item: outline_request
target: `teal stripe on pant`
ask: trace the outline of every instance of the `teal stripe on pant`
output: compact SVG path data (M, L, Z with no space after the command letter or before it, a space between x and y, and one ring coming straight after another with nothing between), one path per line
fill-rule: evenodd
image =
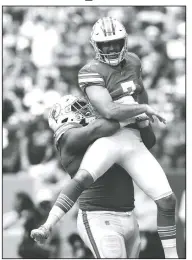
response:
M92 246L94 251L97 258L101 258L101 257L98 250L97 246L93 237L93 235L90 228L87 216L87 213L84 211L82 211L83 222L85 226L86 231Z

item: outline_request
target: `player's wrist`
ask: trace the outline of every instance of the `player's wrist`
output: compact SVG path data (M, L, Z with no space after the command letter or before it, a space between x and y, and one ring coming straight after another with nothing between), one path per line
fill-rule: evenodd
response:
M51 231L53 227L50 223L48 224L49 223L45 223L40 227L42 228L48 232L52 232Z
M42 225L38 228L41 230L45 233L46 237L48 238L52 230L52 226L50 226L50 225L45 223L45 224Z

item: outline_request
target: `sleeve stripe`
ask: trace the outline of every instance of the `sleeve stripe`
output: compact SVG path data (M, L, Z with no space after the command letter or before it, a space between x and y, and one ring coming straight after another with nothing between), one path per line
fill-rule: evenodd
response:
M95 83L91 82L90 83L84 84L85 83L81 83L80 82L79 87L84 91L86 87L94 85L100 86L104 87L104 84L102 83L97 83L93 82Z
M99 76L99 77L101 76L97 73L79 73L79 77L93 76Z
M63 204L70 209L73 205L71 205L67 202L68 201L62 198L59 198L57 202L61 203L62 204Z
M93 82L94 83L99 82L103 82L105 81L101 78L87 78L83 79L79 79L79 83L86 83Z
M80 77L80 74L78 78L81 79L94 78L102 79L103 81L103 78L99 75L94 75L89 74L85 75L81 75Z
M68 197L63 193L61 193L61 197L64 201L65 199L67 203L68 202L69 205L72 206L74 205L74 202Z
M68 212L70 208L67 208L66 205L64 205L58 201L56 201L55 206L57 206L62 210L65 212Z

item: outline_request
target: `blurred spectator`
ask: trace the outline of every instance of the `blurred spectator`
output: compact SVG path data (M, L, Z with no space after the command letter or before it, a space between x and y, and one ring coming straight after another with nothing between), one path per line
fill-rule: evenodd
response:
M28 220L28 216L34 212L35 212L35 208L34 204L32 200L27 193L23 192L19 192L15 194L15 199L13 203L13 210L4 214L3 217L3 229L5 230L10 228L14 225L20 220L23 222L27 222Z
M48 190L39 190L39 191L36 195L35 200L36 208L31 212L28 215L27 221L23 224L24 229L24 233L20 244L18 249L18 253L20 257L25 259L30 258L36 259L47 258L54 258L58 256L60 241L58 232L55 230L50 238L45 245L38 245L35 241L31 239L30 234L31 230L35 228L43 223L47 217L52 206L53 197L50 191Z
M134 52L140 57L142 64L142 75L149 98L149 103L158 110L163 112L168 121L166 126L157 123L153 124L157 139L157 143L152 151L163 167L185 168L185 120L186 116L185 95L185 24L186 8L182 6L114 6L93 6L79 7L75 6L55 7L32 7L4 6L2 18L3 50L3 112L2 116L3 126L3 174L23 172L35 178L35 195L38 190L46 188L51 190L54 197L60 190L67 177L57 162L53 136L47 124L47 118L49 109L57 100L60 96L70 93L75 95L79 94L77 79L77 72L85 64L94 57L94 52L89 42L91 29L93 25L99 17L111 16L121 21L125 26L128 33L128 47L130 52ZM59 254L59 239L57 233L51 247L48 241L44 248L33 243L29 237L29 231L38 225L45 216L50 205L50 201L36 203L37 207L24 196L16 195L16 204L22 204L26 199L29 209L20 210L18 206L11 212L7 213L6 221L3 215L3 225L10 227L19 220L24 221L25 234L19 248L20 256L24 258L44 258L57 257L56 250ZM142 200L148 199L141 196L141 205L138 205L142 243L142 253L143 259L147 256L156 257L156 253L163 254L155 231L154 218L155 205L151 205L150 200L146 215L142 205ZM76 235L69 237L74 257L85 258L93 258ZM182 221L182 206L181 202L180 209L180 217ZM26 211L31 213L25 215Z
M11 130L10 128L9 132L5 127L4 129L4 134L6 134L6 138L4 142L3 140L4 145L3 154L3 173L10 173L14 172L16 173L20 171L21 169L21 160L20 153L18 153L19 150L20 140L17 134L17 131L15 130Z
M30 176L34 179L34 192L36 193L41 189L49 189L52 193L55 198L57 197L63 186L70 178L68 174L64 172L62 166L59 161L55 158L54 158L49 161L44 163L32 166L30 168L28 172Z
M45 120L41 117L37 117L36 121L32 122L29 126L26 133L28 138L27 137L26 148L26 153L28 156L29 163L30 165L34 165L42 163L45 161L47 161L52 157L53 153L53 147L51 146L52 138L52 134L48 127L48 124L46 120Z
M77 233L72 233L68 238L68 243L70 244L72 252L72 257L70 258L83 259L87 259L94 258L91 251L86 247L84 243L80 237Z
M96 6L92 7L69 7L3 7L3 110L4 134L9 135L13 128L20 144L21 152L14 156L15 160L12 167L8 167L4 159L5 171L25 169L31 165L40 163L53 154L48 146L53 146L53 140L48 139L49 134L42 120L33 124L34 118L43 115L47 116L47 111L59 96L69 93L78 95L79 91L77 83L77 72L87 61L93 58L94 53L89 42L91 27L98 18L104 16L112 16L124 23L129 35L129 51L137 52L142 62L144 83L149 96L149 102L157 109L164 112L168 122L166 129L160 125L154 125L159 141L153 150L160 162L169 167L185 167L185 117L184 113L185 89L185 7L144 6L120 7L113 7L109 6L103 7ZM3 141L6 147L10 146L10 141L8 137ZM24 146L32 147L32 151L28 151L27 157ZM176 115L183 112L182 118ZM21 124L24 130L18 129ZM20 160L21 166L17 166L19 161ZM45 147L45 139L48 145ZM33 153L37 148L37 154ZM41 137L36 138L37 134Z

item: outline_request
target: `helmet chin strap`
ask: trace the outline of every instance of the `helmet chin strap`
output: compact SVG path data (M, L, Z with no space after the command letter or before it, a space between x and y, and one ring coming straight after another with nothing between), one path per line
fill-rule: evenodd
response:
M117 53L111 54L105 54L101 52L101 51L100 49L99 54L98 56L99 60L112 66L116 66L121 63L121 62L124 58L124 56L125 48L123 47L121 51ZM117 58L111 58L110 60L110 56L112 56L116 54L117 56Z
M103 60L104 58L105 63L106 63L112 66L116 66L120 64L123 59L122 57L121 59L121 52L118 57L113 59L111 57L111 59L106 56L111 56L109 55L104 55Z
M115 59L109 59L105 57L104 58L105 62L110 65L112 66L116 66L120 63L119 58Z

